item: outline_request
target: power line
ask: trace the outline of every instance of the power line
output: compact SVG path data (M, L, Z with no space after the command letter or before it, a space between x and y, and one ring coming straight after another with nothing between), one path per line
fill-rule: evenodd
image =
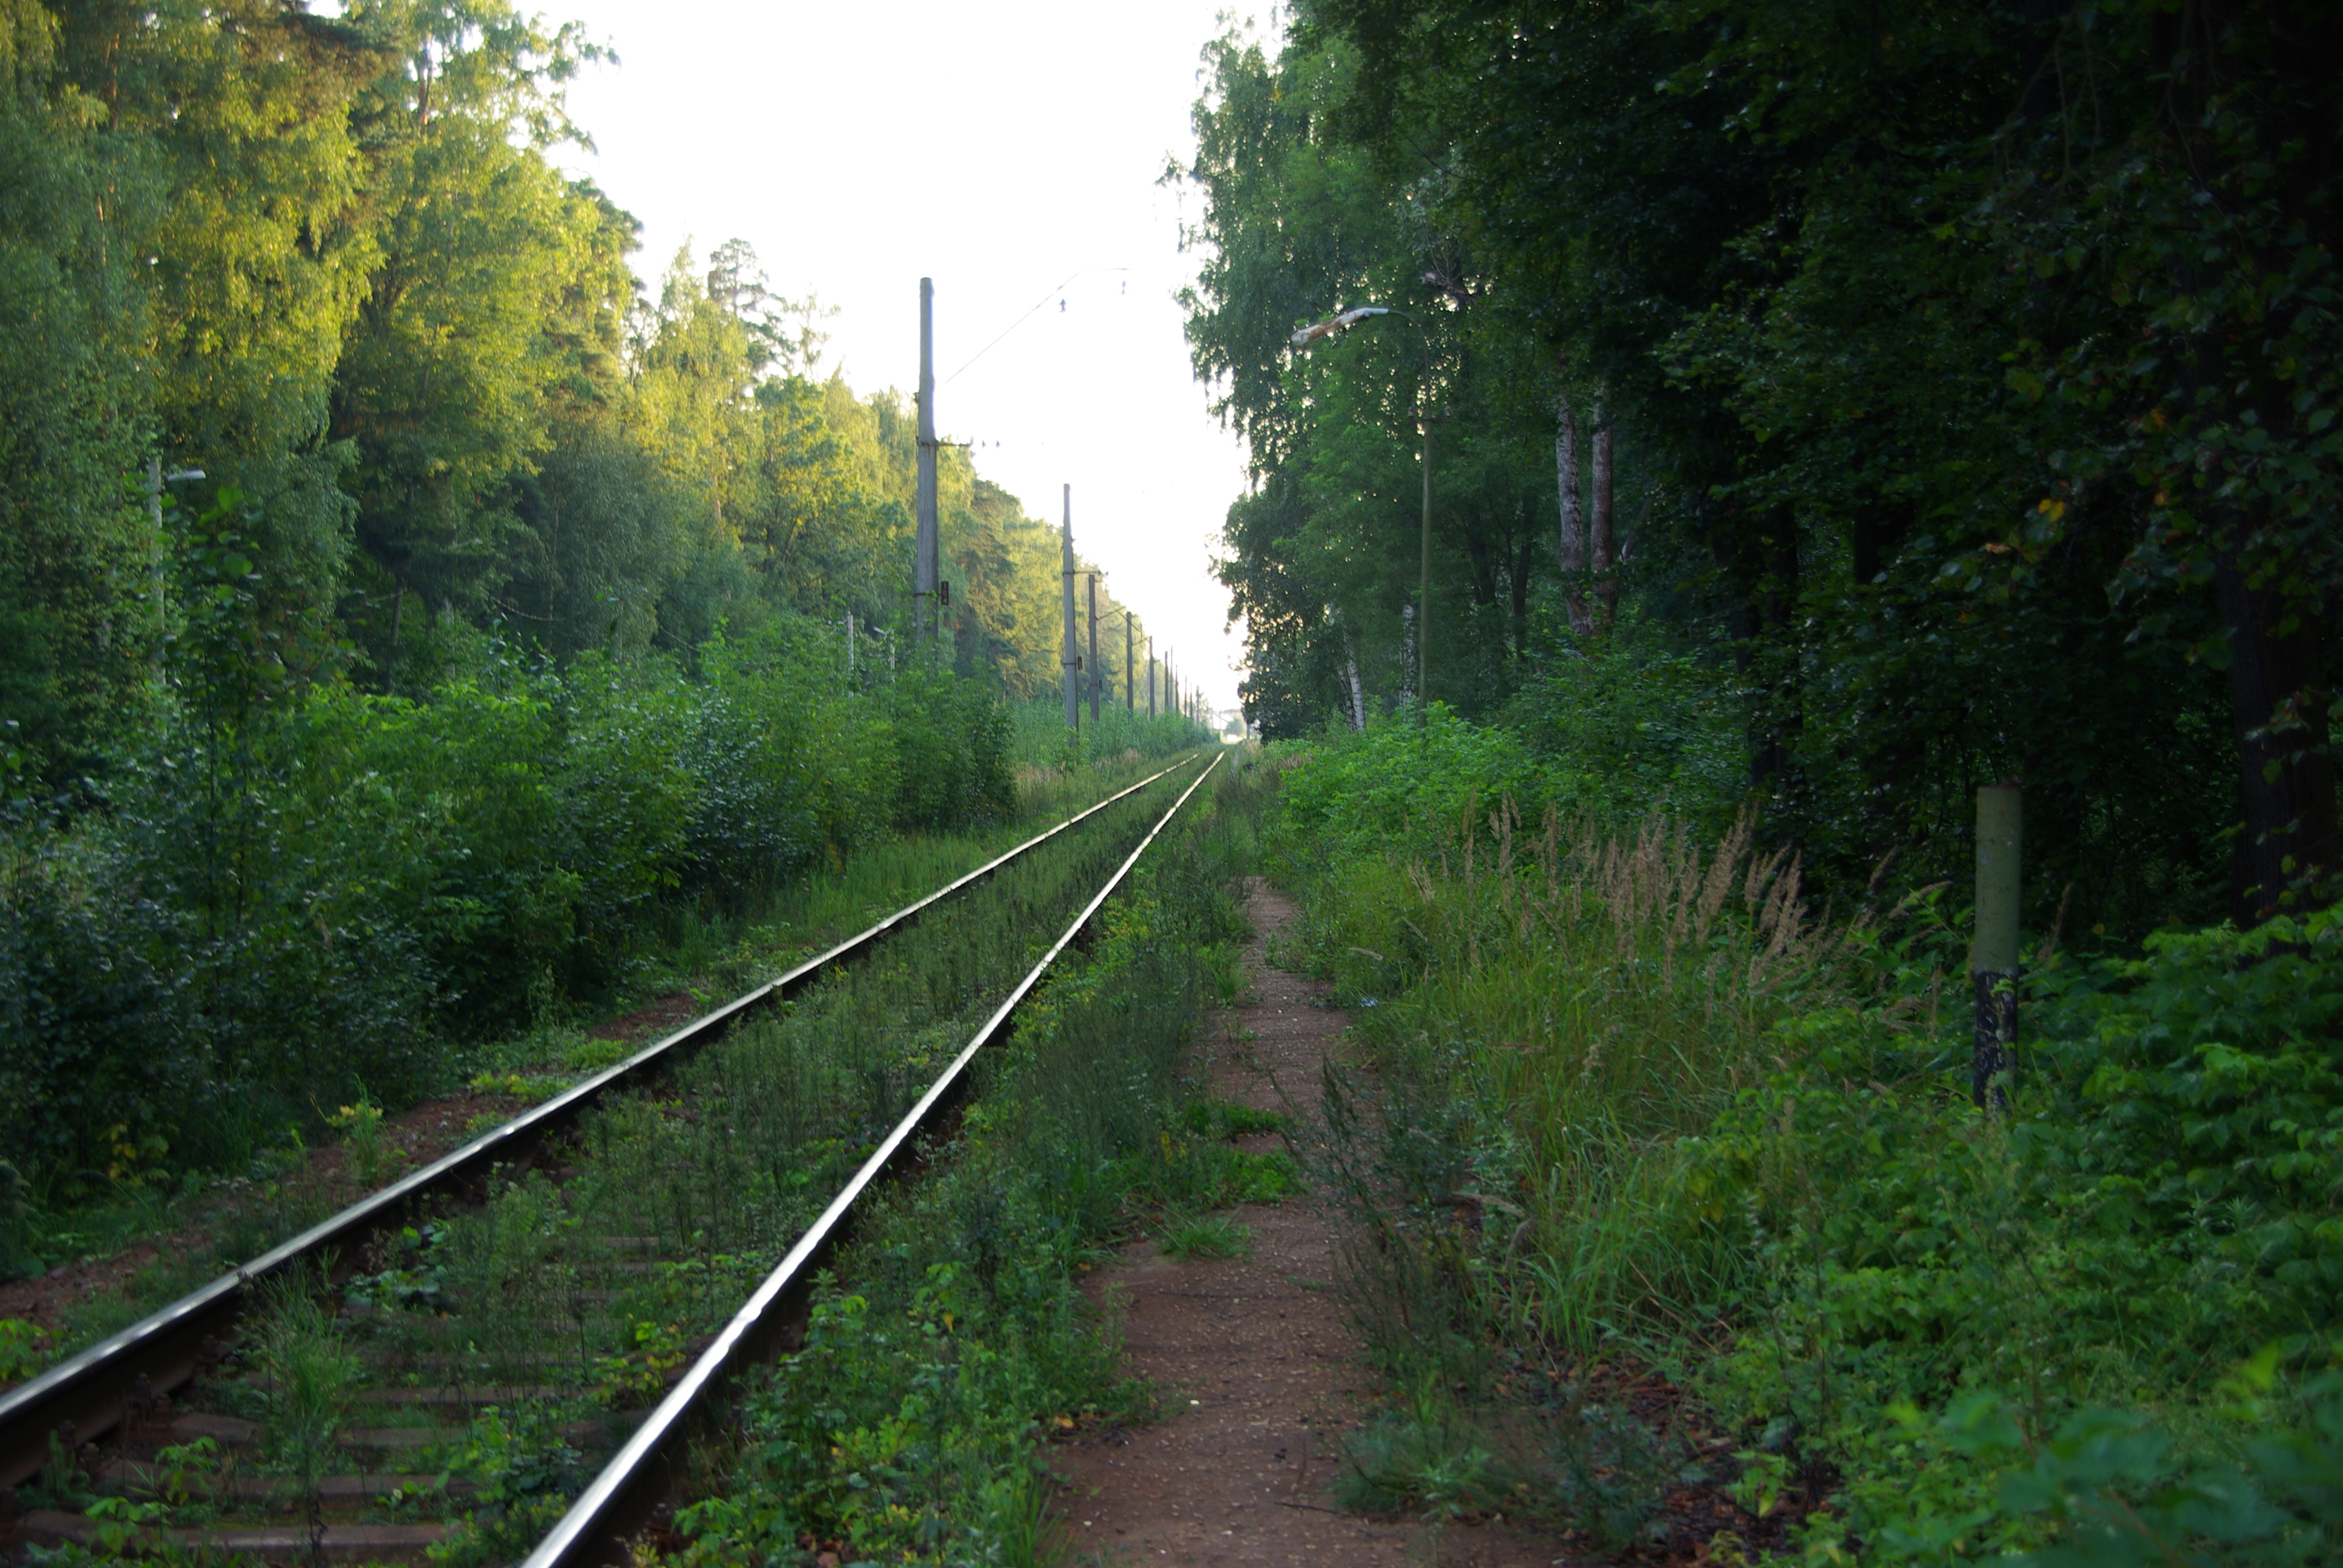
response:
M1131 270L1128 266L1103 266L1081 269L1062 281L981 348L966 362L944 379L943 385L948 385L1051 301L1061 297L1070 284L1082 276L1098 272L1127 272Z

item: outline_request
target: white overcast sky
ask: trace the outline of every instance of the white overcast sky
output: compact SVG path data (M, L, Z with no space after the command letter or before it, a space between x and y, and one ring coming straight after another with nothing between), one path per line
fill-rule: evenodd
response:
M916 387L918 279L934 277L939 382L1063 281L1064 292L938 392L940 433L975 443L977 468L1053 523L1070 482L1078 548L1101 567L1215 706L1233 705L1242 648L1209 559L1226 508L1245 486L1239 444L1207 415L1207 395L1190 369L1173 292L1192 272L1176 243L1183 194L1157 183L1168 158L1188 153L1202 46L1220 31L1224 0L860 5L659 0L536 0L549 22L578 19L620 63L589 69L570 91L571 110L598 149L565 157L645 224L638 271L652 285L687 239L699 256L734 236L751 243L779 292L837 306L827 357L859 391Z

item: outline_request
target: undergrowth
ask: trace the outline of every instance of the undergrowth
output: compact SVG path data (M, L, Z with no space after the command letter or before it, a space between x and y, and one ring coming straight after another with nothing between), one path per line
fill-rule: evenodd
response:
M1344 1289L1393 1403L1353 1444L1348 1502L1443 1519L1504 1513L1604 1546L1696 1551L1721 1528L1747 1550L1814 1561L1946 1563L2009 1554L2039 1563L2311 1563L2343 1550L2343 925L2331 917L2157 937L2136 958L2078 959L2043 942L2024 987L2025 1037L2003 1116L1970 1104L1964 913L1929 889L1893 907L1817 920L1790 856L1755 850L1746 821L1710 847L1660 818L1626 833L1518 815L1447 778L1413 808L1400 781L1386 791L1407 838L1379 849L1327 820L1320 781L1268 830L1270 869L1302 893L1303 920L1288 955L1338 984L1373 1070L1331 1070L1322 1165L1353 1217ZM1425 804L1454 806L1443 832Z
M1199 794L1098 920L1087 949L1061 965L1021 1015L1014 1042L982 1065L980 1093L926 1178L889 1193L818 1294L806 1340L749 1402L749 1431L721 1482L678 1518L689 1567L796 1562L826 1551L840 1561L1031 1563L1046 1550L1036 1439L1085 1422L1139 1419L1152 1409L1153 1390L1121 1378L1113 1302L1094 1310L1078 1282L1133 1217L1196 1191L1206 1181L1179 1130L1192 1117L1212 1124L1190 1051L1202 1009L1236 994L1241 924L1233 881L1249 861L1260 780L1241 775Z
M654 1402L893 1122L1184 785L1176 779L1115 807L928 916L869 958L702 1051L658 1091L625 1096L590 1114L545 1171L502 1171L484 1205L421 1223L372 1251L329 1312L318 1280L289 1281L274 1292L241 1352L258 1377L215 1379L211 1397L261 1426L261 1462L316 1536L360 1362L392 1388L454 1375L513 1395L416 1455L430 1483L390 1498L369 1516L445 1519L456 1527L429 1552L435 1568L480 1568L524 1556L590 1469L562 1433ZM692 1557L729 1561L753 1540L759 1562L802 1560L826 1542L870 1556L1030 1561L1042 1525L1031 1442L1044 1416L1089 1409L1138 1414L1149 1392L1119 1381L1113 1332L1071 1286L1136 1193L1181 1191L1182 1146L1161 1134L1180 1118L1183 1052L1202 1006L1234 990L1232 869L1249 841L1245 784L1201 793L1091 930L1022 1010L1015 1040L977 1060L978 1096L921 1181L879 1194L835 1282L821 1289L804 1342L752 1404L747 1441L698 1455L700 1496L679 1524ZM153 1526L189 1517L166 1500L113 1546L67 1551L58 1564L159 1555Z
M304 1128L289 1124L253 1152L238 1172L201 1181L126 1183L107 1201L60 1211L27 1201L15 1216L16 1242L44 1259L108 1254L166 1231L180 1232L153 1262L120 1286L75 1305L51 1331L0 1320L0 1386L26 1375L127 1324L331 1213L367 1188L399 1173L399 1156L382 1131L383 1108L361 1092L349 1105L326 1108L327 1131L340 1137L345 1157L342 1171L317 1169ZM708 1004L744 990L1163 764L1108 764L1024 781L1013 819L986 829L885 839L854 854L832 874L805 879L778 891L752 920L705 924L670 953L674 968L659 977L663 988L689 983ZM459 1059L474 1090L533 1103L630 1053L639 1043L594 1039L574 1027L558 1025L480 1044ZM8 1199L8 1167L0 1161L0 1202Z

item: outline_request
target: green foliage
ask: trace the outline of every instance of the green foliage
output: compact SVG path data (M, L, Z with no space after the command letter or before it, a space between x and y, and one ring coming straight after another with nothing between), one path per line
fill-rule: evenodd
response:
M654 658L620 665L595 653L559 671L496 660L421 699L366 695L347 685L254 688L228 709L174 703L161 733L119 762L103 817L33 826L10 839L0 948L8 970L7 1139L43 1199L54 1202L173 1170L240 1164L255 1138L369 1092L395 1105L452 1078L453 1044L558 1018L568 999L602 999L628 985L678 902L738 907L882 831L929 830L990 819L1008 808L1003 716L986 695L941 672L846 685L820 638L777 622L759 642L712 647L704 680ZM231 679L256 667L229 658Z
M328 1125L345 1133L345 1145L351 1178L362 1188L369 1190L381 1184L386 1174L396 1169L404 1159L403 1151L385 1144L380 1130L384 1115L381 1107L368 1103L362 1095L356 1104L342 1107L326 1117Z
M720 246L704 280L680 264L654 310L637 310L630 217L553 166L567 80L598 53L579 35L484 3L357 5L332 21L267 5L10 10L1 106L12 176L0 208L0 315L15 323L0 464L0 968L9 1035L0 1126L36 1206L124 1198L180 1171L235 1169L283 1128L369 1093L394 1106L450 1081L467 1043L548 1023L642 986L679 923L739 918L795 879L889 832L950 832L1006 815L1013 799L1001 692L1052 648L1044 618L1025 611L1059 581L1047 531L952 456L947 525L975 584L941 667L895 638L913 458L899 401L813 379L819 310L770 298L744 245ZM156 450L166 477L151 518L137 478ZM30 1265L12 1210L0 1247L11 1270Z
M39 1342L45 1337L30 1323L19 1319L0 1320L0 1384L12 1384L27 1379L40 1365Z
M581 1454L563 1438L558 1421L543 1407L525 1404L508 1412L493 1405L478 1412L461 1445L449 1457L439 1484L457 1479L472 1482L475 1491L455 1530L428 1548L428 1561L441 1568L476 1568L524 1556L567 1508L566 1497L578 1484Z
M1633 614L1623 617L1612 638L1580 642L1526 678L1503 711L1500 723L1541 761L1547 795L1571 812L1593 815L1624 826L1661 811L1694 822L1708 839L1727 832L1744 793L1744 738L1738 696L1712 658L1670 648L1663 631Z
M1418 595L1416 414L1432 410L1429 697L1585 759L1587 797L1668 803L1720 832L1740 796L1765 799L1767 834L1799 844L1811 881L1844 905L1863 896L1885 856L1902 889L1961 873L1975 785L2020 776L2028 789L2029 920L2046 927L2057 910L2133 939L2167 920L2260 920L2338 859L2326 684L2339 446L2335 24L2275 24L2252 5L2215 3L2192 32L2157 5L1713 0L1591 6L1543 0L1312 0L1273 32L1238 23L1209 48L1194 161L1199 270L1186 301L1194 363L1250 447L1258 484L1229 508L1222 570L1249 626L1249 709L1280 739L1414 700L1405 612ZM1294 351L1293 330L1366 302L1407 314L1371 318Z
M1485 808L1510 797L1534 799L1542 793L1535 759L1503 730L1472 724L1435 704L1428 715L1412 714L1377 722L1357 736L1332 729L1292 754L1301 763L1283 781L1275 819L1282 843L1332 854L1346 862L1380 854L1383 847L1418 847L1443 841Z
M1010 756L1025 767L1074 769L1086 764L1135 755L1141 759L1167 758L1199 746L1217 743L1212 732L1177 714L1160 712L1151 719L1145 712L1143 685L1136 694L1141 707L1137 712L1102 704L1099 721L1091 721L1086 699L1081 710L1079 728L1070 735L1065 727L1062 697L1047 697L1011 705Z
M632 276L635 219L555 160L582 137L563 95L598 47L498 0L362 0L329 18L268 0L59 6L14 0L0 15L0 1134L14 1160L0 1268L32 1267L23 1207L146 1202L176 1173L237 1169L285 1128L370 1094L396 1106L456 1078L460 1048L639 990L662 970L672 932L744 916L797 878L889 832L946 833L1002 817L1013 803L1001 696L1054 678L1058 558L1051 532L953 451L944 461L945 553L960 588L941 656L904 644L915 448L900 397L862 397L819 370L819 306L774 298L745 244L679 260L652 301Z
M2338 936L2327 916L2158 936L2137 960L2038 957L2020 1004L2026 1029L2004 1117L1980 1117L1966 1092L1967 990L1945 976L1966 945L1931 894L1845 930L1810 925L1781 859L1748 860L1737 833L1707 858L1667 828L1527 839L1500 810L1475 844L1463 825L1409 851L1363 852L1313 771L1342 776L1361 741L1344 740L1289 768L1271 840L1308 881L1297 958L1337 980L1378 1070L1331 1085L1325 1172L1361 1221L1343 1287L1393 1386L1423 1392L1361 1440L1354 1456L1361 1505L1434 1508L1472 1490L1433 1461L1482 1452L1486 1507L1539 1508L1624 1541L1674 1482L1668 1442L1594 1392L1656 1363L1749 1441L1725 1479L1753 1514L1782 1513L1807 1560L1945 1563L2026 1552L2044 1563L2314 1561L2332 1549L2333 1376L2322 1371L2335 1315Z
M818 1296L804 1344L750 1402L748 1440L725 1492L679 1516L689 1564L751 1563L804 1550L807 1540L846 1559L1020 1560L1037 1544L1041 1513L1032 1438L1049 1422L1095 1413L1129 1418L1145 1406L1146 1392L1120 1382L1112 1321L1099 1322L1075 1284L1129 1199L1147 1190L1167 1125L1181 1113L1180 1069L1202 1002L1217 990L1211 957L1240 934L1230 887L1243 865L1245 819L1260 802L1256 788L1242 779L1195 799L1109 908L1087 952L1071 953L1020 1015L1016 1041L984 1067L984 1092L965 1116L950 1158L865 1229Z
M1180 1260L1223 1260L1244 1256L1251 1251L1252 1235L1250 1228L1223 1215L1195 1216L1174 1213L1168 1216L1158 1245L1164 1255Z

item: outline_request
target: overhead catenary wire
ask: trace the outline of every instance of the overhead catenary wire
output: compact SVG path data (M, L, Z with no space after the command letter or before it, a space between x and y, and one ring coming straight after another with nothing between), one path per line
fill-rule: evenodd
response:
M1083 276L1101 272L1130 272L1130 267L1116 266L1086 268L1068 276L988 342L958 368L946 377L940 385L949 385L1053 300L1059 298L1071 283Z

